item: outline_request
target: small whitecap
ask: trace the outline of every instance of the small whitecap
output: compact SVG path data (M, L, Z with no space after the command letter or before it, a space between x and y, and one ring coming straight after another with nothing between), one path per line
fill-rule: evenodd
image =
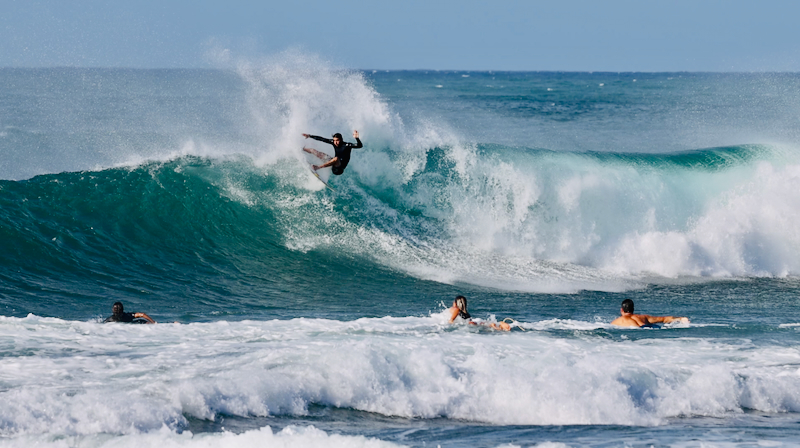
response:
M465 74L461 76L464 78L467 78L471 76L469 75Z
M554 89L550 88L547 88L547 91L551 91Z
M434 87L439 88L443 88L443 85L437 85Z
M604 86L604 83L600 83L599 85L600 87Z

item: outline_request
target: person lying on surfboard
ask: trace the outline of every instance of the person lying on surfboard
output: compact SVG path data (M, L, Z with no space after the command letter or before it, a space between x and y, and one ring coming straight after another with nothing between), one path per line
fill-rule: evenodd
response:
M467 299L463 296L457 296L454 300L452 307L448 310L452 313L448 323L454 323L457 318L460 318L464 320L469 324L474 325L479 325L472 320L471 316L467 310ZM504 321L496 323L490 323L489 326L494 329L504 331L510 331L511 328L509 324Z
M151 317L144 313L137 312L129 313L124 312L124 308L122 302L115 302L112 307L112 315L105 320L104 323L114 322L135 323L145 323L154 324L156 323Z
M689 319L686 317L664 316L653 316L641 314L634 314L634 302L630 299L626 299L622 302L620 312L622 315L611 322L612 325L628 327L650 327L657 323L669 323L674 322L689 323Z
M351 150L355 148L362 148L363 145L359 138L358 130L354 130L353 136L356 140L356 144L344 142L341 133L334 134L331 139L329 139L318 136L307 134L301 134L306 138L310 138L330 144L334 147L335 152L335 156L332 158L326 154L311 148L304 147L303 150L321 159L324 163L320 165L311 165L315 171L327 167L332 167L332 173L335 175L341 175L348 164L350 160Z

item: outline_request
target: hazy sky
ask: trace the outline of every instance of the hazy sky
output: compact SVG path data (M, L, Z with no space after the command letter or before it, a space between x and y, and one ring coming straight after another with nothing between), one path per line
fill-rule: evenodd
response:
M529 0L525 1L421 0L370 1L364 0L233 0L219 1L197 0L0 0L0 67L49 67L56 66L152 68L179 67L213 67L212 50L227 49L237 58L261 58L295 47L345 67L367 69L553 70L578 71L800 71L800 2L793 0L666 0L662 1L632 0Z

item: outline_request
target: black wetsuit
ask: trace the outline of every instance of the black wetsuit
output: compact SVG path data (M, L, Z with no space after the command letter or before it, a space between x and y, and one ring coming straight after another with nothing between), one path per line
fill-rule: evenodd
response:
M133 323L143 323L146 321L143 319L133 317L135 313L128 313L124 312L119 314L114 314L106 319L104 323L114 322Z
M363 145L359 138L356 138L356 144L342 141L339 146L334 145L332 140L322 137L313 135L309 135L310 138L330 144L334 147L335 152L335 156L338 160L339 164L331 167L333 175L341 175L348 164L350 160L351 150L355 148L362 148Z

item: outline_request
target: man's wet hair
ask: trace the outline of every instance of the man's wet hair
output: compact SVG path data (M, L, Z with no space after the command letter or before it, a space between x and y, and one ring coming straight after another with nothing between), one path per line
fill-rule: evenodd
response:
M124 308L122 303L120 302L115 302L112 307L112 310L113 314L120 314L122 313Z
M630 299L624 299L621 306L623 312L628 313L633 313L634 311L634 302Z
M343 137L341 133L337 133L333 134L332 138L338 138L341 142L343 139Z

